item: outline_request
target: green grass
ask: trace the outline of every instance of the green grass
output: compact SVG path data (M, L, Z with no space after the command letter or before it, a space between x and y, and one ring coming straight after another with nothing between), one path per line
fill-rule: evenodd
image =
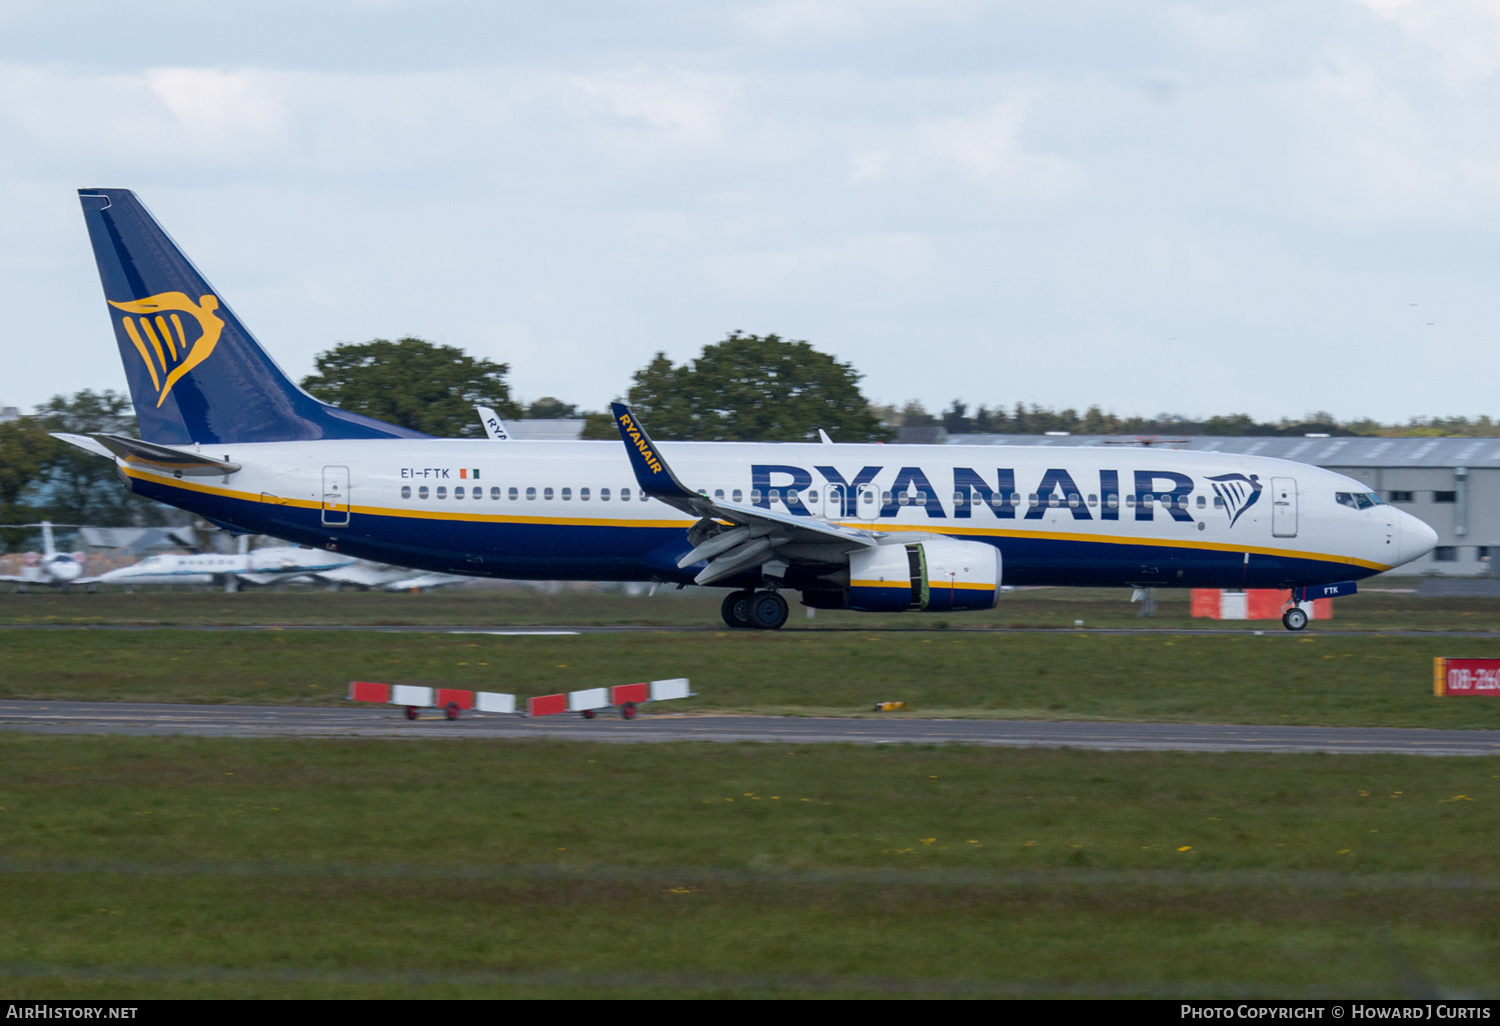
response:
M787 993L1257 994L1399 996L1416 980L1450 991L1492 988L1500 963L1500 886L1493 854L1500 842L1500 760L1364 756L1222 755L813 746L63 738L0 735L1 971L8 996L319 996ZM1430 888L1458 874L1488 879L1481 887ZM1294 874L1267 883L1233 877L1240 869Z
M1207 635L1004 634L883 632L703 633L640 632L556 637L510 637L333 631L0 631L0 698L301 704L339 704L351 679L508 691L524 696L680 675L690 677L700 697L657 707L662 712L729 711L814 715L869 715L876 700L906 700L910 716L1500 728L1500 703L1481 698L1434 698L1430 683L1433 656L1500 656L1500 639Z
M448 589L419 595L328 591L289 587L284 591L258 590L229 595L210 589L142 589L133 595L113 589L96 595L44 593L0 594L0 623L66 624L115 623L146 624L231 624L532 625L536 624L720 626L721 591L676 592L669 588L652 597L568 590L549 594L522 588ZM818 629L907 629L1009 627L1071 628L1077 619L1092 627L1157 627L1169 629L1280 629L1274 621L1250 623L1189 618L1187 592L1157 588L1158 617L1141 620L1128 589L1078 589L1054 588L1003 593L993 611L959 614L869 614L822 610L810 621L794 597L790 627ZM1367 591L1337 601L1331 628L1381 630L1500 630L1500 598L1417 598L1414 594ZM1416 587L1415 579L1371 582L1373 588Z

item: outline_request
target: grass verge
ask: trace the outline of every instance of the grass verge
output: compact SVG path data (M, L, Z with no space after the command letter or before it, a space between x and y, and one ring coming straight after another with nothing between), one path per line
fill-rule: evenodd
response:
M1013 634L870 632L743 633L735 632L602 634L561 637L512 637L323 631L261 632L144 630L128 632L0 632L0 698L337 705L351 678L513 692L522 696L647 679L689 676L701 697L661 707L665 711L742 711L787 714L867 715L877 700L906 700L912 715L1137 721L1500 728L1500 704L1480 698L1434 698L1430 687L1432 656L1500 656L1500 639L1386 638L1372 636Z
M0 895L8 925L0 935L0 971L12 996L640 994L1029 994L1400 995L1420 986L1451 992L1491 988L1500 966L1500 885L1494 859L1500 823L1485 810L1500 799L1500 760L787 746L64 738L0 736Z

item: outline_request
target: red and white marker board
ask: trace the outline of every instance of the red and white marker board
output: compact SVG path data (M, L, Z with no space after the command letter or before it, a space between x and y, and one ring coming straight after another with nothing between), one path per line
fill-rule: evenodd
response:
M1226 589L1190 589L1190 616L1225 620L1279 620L1291 600L1291 590L1251 589L1241 591ZM1333 615L1333 599L1315 599L1299 604L1311 620L1330 620Z
M1433 689L1436 696L1459 695L1500 695L1500 659L1490 658L1464 659L1458 658L1434 657Z

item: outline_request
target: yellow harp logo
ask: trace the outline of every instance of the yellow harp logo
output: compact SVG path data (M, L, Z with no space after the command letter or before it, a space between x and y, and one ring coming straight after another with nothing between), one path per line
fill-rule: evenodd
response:
M219 307L218 299L211 294L202 296L196 304L182 292L167 292L137 300L122 302L109 301L110 305L126 313L122 319L123 327L145 363L158 394L157 408L160 407L176 382L209 356L219 340L225 322L213 312ZM190 339L183 325L181 314L188 314L197 324L196 338Z

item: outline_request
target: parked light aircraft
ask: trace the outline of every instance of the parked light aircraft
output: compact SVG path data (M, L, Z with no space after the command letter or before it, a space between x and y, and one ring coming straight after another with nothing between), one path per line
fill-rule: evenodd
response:
M157 554L131 565L107 572L98 578L101 583L135 585L180 584L211 584L217 579L229 577L243 578L257 584L266 584L293 577L338 570L358 562L354 557L316 549L306 549L293 546L273 546L237 553Z
M809 607L941 612L992 607L1001 584L1302 589L1300 598L1352 592L1354 582L1426 554L1437 541L1433 530L1340 474L1286 461L1230 454L1142 449L986 448L844 444L653 443L639 419L623 406L613 407L624 448L614 442L438 439L322 404L289 380L129 190L84 188L80 197L142 434L141 440L103 434L58 436L114 460L122 480L137 493L193 512L235 532L265 533L332 552L433 572L526 579L634 580L725 587L724 619L733 627L779 628L788 616L784 592L797 591ZM1306 626L1306 613L1290 604L1283 621L1292 630Z
M74 525L56 525L49 521L33 524L3 525L26 528L41 527L43 542L43 553L26 553L22 575L0 575L0 581L17 583L19 591L31 585L59 586L65 590L73 584L92 585L102 578L83 575L83 566L86 556L84 552L62 553L56 550L54 539L54 526L68 527Z

